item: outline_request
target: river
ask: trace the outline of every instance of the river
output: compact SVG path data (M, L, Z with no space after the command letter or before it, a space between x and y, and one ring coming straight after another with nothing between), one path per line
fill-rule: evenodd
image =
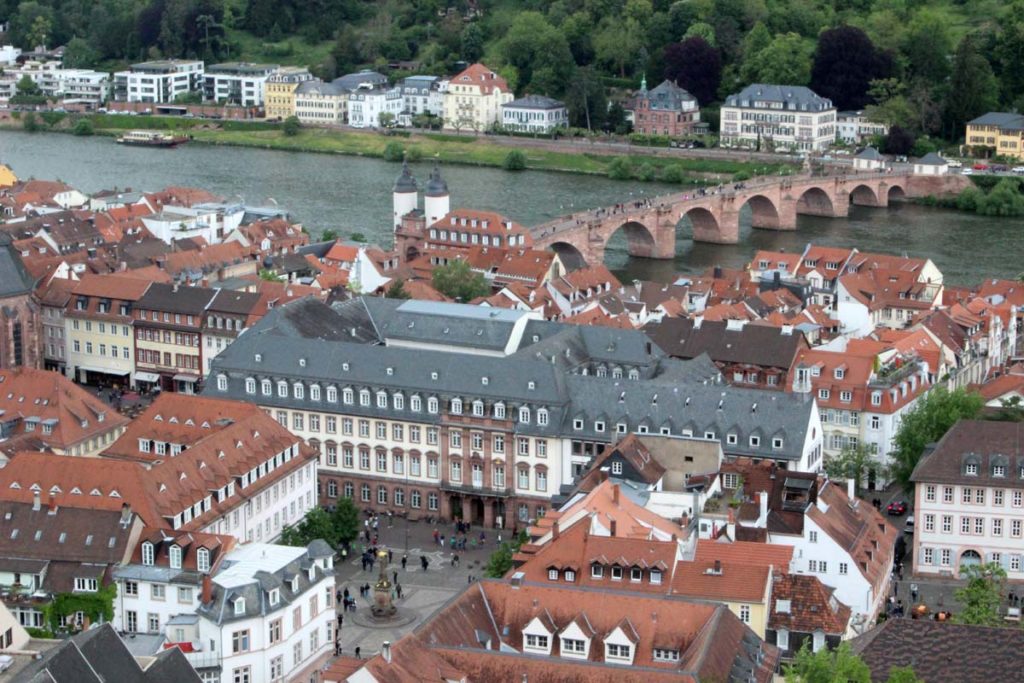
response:
M86 192L117 188L156 190L171 185L195 186L254 205L279 204L314 234L331 227L345 234L358 231L385 246L390 245L391 189L399 165L380 160L337 155L307 154L244 148L186 145L173 150L123 147L106 137L83 138L54 134L34 134L0 130L0 159L21 178L60 179ZM799 216L797 231L781 232L750 229L749 216L741 222L741 243L734 245L697 244L688 239L686 225L680 226L677 256L673 261L629 259L621 232L610 243L606 263L624 280L639 278L666 281L675 273L699 273L714 265L738 267L750 261L755 249L801 250L807 242L932 258L951 284L974 284L986 277L1015 278L1024 268L1024 218L992 218L901 203L885 210L852 206L847 220ZM662 184L615 181L606 178L532 171L515 173L489 168L446 166L443 170L454 205L500 212L525 225L536 224L580 208L591 208L627 201L636 196L666 193L678 188ZM423 184L429 171L428 163L413 164L413 172Z

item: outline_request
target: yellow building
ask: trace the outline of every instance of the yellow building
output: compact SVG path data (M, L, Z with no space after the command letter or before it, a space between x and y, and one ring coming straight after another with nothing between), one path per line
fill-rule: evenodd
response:
M270 119L284 119L295 115L295 91L301 83L312 79L313 77L307 69L298 67L282 67L267 78L265 85L265 118Z
M484 131L501 122L501 105L512 101L514 97L505 79L478 62L469 67L451 80L444 98L444 128L454 130Z
M966 146L978 154L1011 157L1024 160L1024 115L1014 113L990 112L967 123L965 136Z
M14 185L18 182L18 179L10 168L6 165L0 164L0 187L10 187Z

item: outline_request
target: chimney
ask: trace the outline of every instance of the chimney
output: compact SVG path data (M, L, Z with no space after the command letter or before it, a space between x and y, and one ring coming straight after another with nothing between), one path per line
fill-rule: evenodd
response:
M723 271L721 265L716 265L713 269L713 279L721 279L723 276Z
M41 495L39 491L35 490L33 494L33 504L32 511L41 511Z
M212 591L213 593L212 578L208 575L204 575L202 579L201 598L201 604L205 605L210 603L213 598Z
M850 504L856 501L855 481L853 477L847 479L847 493Z
M381 652L382 656L386 663L391 664L391 646L390 641L383 641L382 646Z
M555 540L559 538L559 524L557 520L554 520L552 528L552 540Z
M619 484L614 484L612 488L612 500L615 505L619 505L620 493L620 488Z
M608 480L608 478L609 474L607 469L603 468L602 468L599 473L599 478L600 482L604 483L603 482Z
M49 495L48 508L48 515L55 515L58 509L55 498L55 494L51 492Z
M616 537L617 533L617 523L615 519L610 519L610 537Z
M757 523L757 528L762 528L766 527L768 512L768 491L763 491L758 494L759 500L759 515Z
M727 533L730 539L734 541L736 540L736 522L734 509L730 507L728 512L727 525Z
M721 561L717 558L714 562L714 573L717 574L721 574L722 572L722 568Z

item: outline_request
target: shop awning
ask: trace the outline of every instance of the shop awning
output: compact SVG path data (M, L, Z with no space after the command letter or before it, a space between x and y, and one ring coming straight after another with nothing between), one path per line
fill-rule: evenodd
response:
M158 374L146 372L135 372L135 380L140 381L154 383L160 381L160 377Z
M129 371L120 371L107 368L103 368L84 365L75 366L77 370L84 370L90 372L118 376L125 376L129 374Z
M199 382L200 376L181 373L176 375L172 378L176 381L179 381L192 383Z

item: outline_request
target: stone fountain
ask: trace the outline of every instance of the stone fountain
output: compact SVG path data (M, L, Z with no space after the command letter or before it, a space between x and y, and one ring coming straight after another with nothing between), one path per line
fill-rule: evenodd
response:
M380 629L400 627L411 623L419 617L416 612L395 605L393 599L394 584L388 576L388 552L382 549L377 552L376 557L377 561L380 566L379 574L373 586L373 603L368 610L358 610L352 617L353 622L361 626Z

